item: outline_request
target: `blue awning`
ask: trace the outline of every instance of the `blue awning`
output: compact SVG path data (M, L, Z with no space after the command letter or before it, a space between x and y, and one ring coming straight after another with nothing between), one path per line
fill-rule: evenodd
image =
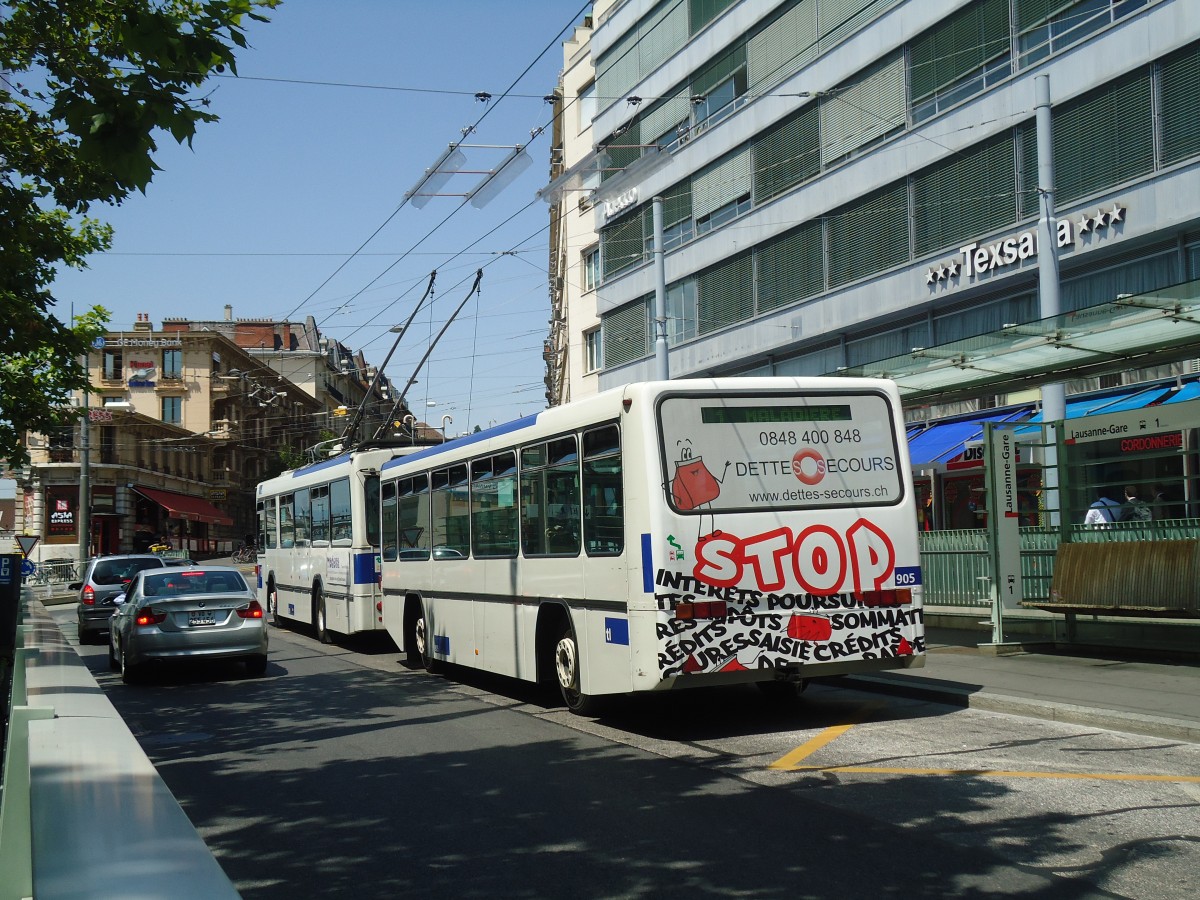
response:
M1200 382L1190 382L1185 384L1178 390L1172 391L1169 396L1161 401L1163 405L1197 399L1200 398Z
M1095 414L1099 414L1143 408L1160 400L1169 388L1161 386L1156 386L1103 397L1085 398L1069 401L1065 405L1065 419L1073 419ZM1029 419L1030 423L1042 422L1042 412L1040 411Z
M982 439L984 421L1013 421L1021 419L1029 413L1028 407L1017 410L970 420L935 423L908 441L912 466L917 466L943 463L959 455L967 443Z

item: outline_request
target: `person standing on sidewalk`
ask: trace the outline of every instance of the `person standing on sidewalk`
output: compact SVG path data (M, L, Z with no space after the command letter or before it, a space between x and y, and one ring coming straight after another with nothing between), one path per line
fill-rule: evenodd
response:
M1098 528L1106 528L1116 521L1121 508L1119 503L1101 493L1098 497L1089 507L1084 520L1085 525Z
M1121 509L1120 522L1148 522L1153 518L1148 504L1137 497L1137 492L1135 486L1126 486L1125 491L1125 502Z

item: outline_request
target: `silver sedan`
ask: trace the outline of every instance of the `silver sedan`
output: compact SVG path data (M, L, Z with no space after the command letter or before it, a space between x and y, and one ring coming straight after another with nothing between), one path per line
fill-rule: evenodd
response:
M120 671L126 684L135 681L148 663L179 659L243 659L251 675L263 675L267 665L268 638L262 608L240 571L229 567L197 566L146 570L137 574L123 597L117 599L117 609L111 621L109 655L110 668Z

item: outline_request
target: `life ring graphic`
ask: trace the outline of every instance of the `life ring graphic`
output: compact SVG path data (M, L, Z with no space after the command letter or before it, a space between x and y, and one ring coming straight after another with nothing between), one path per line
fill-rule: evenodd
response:
M810 447L797 452L793 457L792 464L793 473L799 481L807 485L815 485L824 479L825 471L824 458L815 450ZM815 470L810 474L805 472L804 463L810 460L815 463Z

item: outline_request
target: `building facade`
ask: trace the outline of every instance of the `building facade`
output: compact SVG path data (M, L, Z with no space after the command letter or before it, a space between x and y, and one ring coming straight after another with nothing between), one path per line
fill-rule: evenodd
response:
M303 459L303 449L316 442L319 402L216 331L154 330L148 316L142 314L131 332L109 332L88 356L89 380L95 390L79 425L54 434L27 436L31 463L17 472L16 532L40 537L34 559L77 559L81 524L81 480L88 475L89 552L108 553L145 549L154 540L166 537L174 548L199 556L231 551L254 529L254 488L258 481L283 469L288 459Z
M593 26L566 45L563 104L595 100L590 137L564 129L562 170L542 193L576 228L559 247L581 286L567 310L570 394L653 377L655 272L652 263L652 198L662 197L670 377L742 374L826 375L1040 318L1036 229L1039 190L1035 125L1035 78L1049 77L1062 310L1070 312L1200 278L1200 19L1189 0L693 0L628 0L595 4ZM993 407L1027 398L993 393L957 405L953 411ZM1075 388L1111 387L1143 377L1135 371L1092 379ZM932 406L909 411L916 419L946 412ZM576 78L591 63L595 82Z

